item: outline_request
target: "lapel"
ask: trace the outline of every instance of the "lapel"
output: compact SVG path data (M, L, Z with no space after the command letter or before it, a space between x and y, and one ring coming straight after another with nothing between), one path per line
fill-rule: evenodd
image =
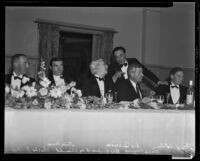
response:
M132 93L132 95L138 95L135 89L129 79L127 79L129 90L130 88L130 93Z

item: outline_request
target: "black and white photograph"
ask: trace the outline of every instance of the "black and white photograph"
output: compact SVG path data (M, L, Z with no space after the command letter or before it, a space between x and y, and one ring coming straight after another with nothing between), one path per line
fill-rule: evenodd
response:
M159 156L166 155L174 159L192 159L196 154L196 111L198 107L199 98L195 97L199 84L197 80L195 58L198 58L199 50L199 4L195 2L172 2L165 6L153 4L149 6L144 3L134 6L67 6L35 5L31 6L21 5L5 5L5 65L4 120L4 154L99 154L148 155Z

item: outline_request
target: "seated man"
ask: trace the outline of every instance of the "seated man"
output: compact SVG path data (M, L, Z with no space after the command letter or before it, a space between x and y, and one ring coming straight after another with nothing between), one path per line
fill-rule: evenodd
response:
M159 85L157 89L156 90L156 95L163 95L165 98L164 104L165 103L167 102L167 93L169 93L168 103L171 104L175 104L179 103L181 104L185 102L186 98L187 87L181 85L181 84L183 80L183 70L181 68L178 67L172 68L169 75L169 85Z
M143 97L139 84L140 81L141 83L143 76L143 70L141 65L136 63L132 64L130 64L127 70L128 78L129 79L122 80L119 84L117 92L118 101L133 101L137 99L142 99Z
M63 64L63 60L60 58L52 58L50 62L50 68L48 77L51 82L50 86L53 86L51 85L56 86L65 85L65 83L69 83L73 80L69 78L66 78L66 76L63 76L64 69Z
M94 96L98 97L105 96L105 94L108 90L112 90L113 88L113 84L112 80L108 77L106 76L107 72L107 66L102 59L97 59L99 60L92 61L90 65L90 69L91 73L89 76L85 77L81 84L81 88L83 96Z
M15 89L19 89L26 85L33 86L35 86L36 82L35 79L28 76L26 74L28 70L29 66L27 56L23 54L15 54L11 59L11 73L6 75L5 78L5 83Z

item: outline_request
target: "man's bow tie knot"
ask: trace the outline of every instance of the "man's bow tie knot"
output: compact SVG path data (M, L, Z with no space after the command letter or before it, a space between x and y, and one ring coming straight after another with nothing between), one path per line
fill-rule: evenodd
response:
M170 86L173 88L180 88L178 86L174 85L175 86Z
M96 77L98 79L100 80L98 81L105 81L105 78Z
M18 79L21 80L22 80L22 78L17 76L14 76L14 80Z
M129 64L125 63L119 66L121 67L125 66L125 67Z

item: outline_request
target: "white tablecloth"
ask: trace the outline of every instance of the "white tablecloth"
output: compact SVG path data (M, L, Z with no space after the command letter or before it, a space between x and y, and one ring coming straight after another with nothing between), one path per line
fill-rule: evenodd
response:
M50 152L63 151L69 144L71 148L76 147L80 150L81 148L89 150L101 149L101 150L124 147L122 149L130 150L131 149L139 152L148 153L156 152L156 149L160 147L180 147L189 146L195 148L195 112L190 110L152 110L148 109L112 110L75 110L53 109L49 110L37 109L21 110L9 109L5 109L5 153L15 152L19 153L30 152L45 152L45 148Z

